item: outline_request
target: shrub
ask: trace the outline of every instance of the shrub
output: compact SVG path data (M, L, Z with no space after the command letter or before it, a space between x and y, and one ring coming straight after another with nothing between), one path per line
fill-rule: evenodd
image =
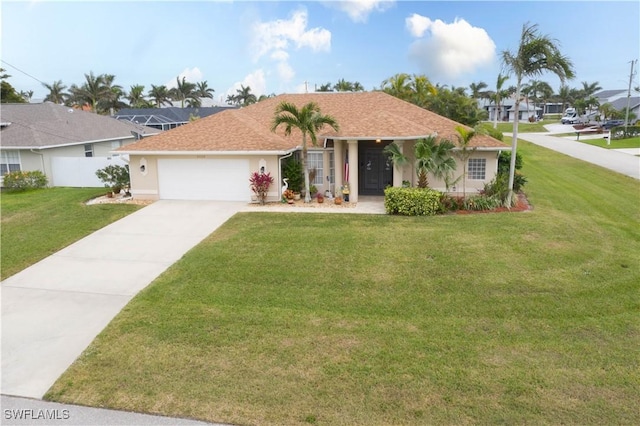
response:
M492 137L501 141L503 141L504 136L502 132L497 129L493 128L493 126L486 126L485 128L487 132L488 135Z
M640 136L640 126L628 126L626 133L624 127L625 126L619 126L611 128L610 133L612 140L623 139Z
M255 172L251 174L249 181L250 181L252 191L255 193L258 200L261 204L265 204L268 192L270 186L274 180L269 173L264 174L264 173Z
M464 210L473 210L477 211L492 210L497 208L503 206L503 201L497 196L478 195L467 198L464 202Z
M288 179L288 186L292 191L300 193L304 184L304 175L303 166L301 162L293 158L289 158L284 164L283 169L283 177Z
M109 165L104 168L100 169L95 172L96 176L105 184L105 187L111 188L114 192L118 193L121 189L130 187L130 178L128 165L123 166L119 165Z
M446 194L442 194L440 201L440 209L439 213L444 213L454 211L462 210L464 207L464 197L458 196L453 196Z
M23 191L29 189L37 189L46 187L48 183L47 177L41 171L35 170L37 171L25 171L27 172L19 171L9 172L4 175L3 180L3 185L6 190L14 192Z
M498 174L509 174L510 165L511 157L511 151L501 151L498 158ZM523 165L523 161L520 152L516 153L515 169L520 170Z
M388 214L394 214L410 216L434 215L443 210L440 202L442 194L438 191L427 188L415 188L389 187L384 190L385 196L385 209Z

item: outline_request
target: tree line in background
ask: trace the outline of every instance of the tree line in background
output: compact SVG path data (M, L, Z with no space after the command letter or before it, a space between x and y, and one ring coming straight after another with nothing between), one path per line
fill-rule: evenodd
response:
M85 75L85 80L81 85L73 84L68 87L60 80L43 84L48 91L45 101L77 107L85 107L98 114L112 114L123 108L159 108L164 106L201 107L203 99L213 99L215 89L209 87L207 80L193 83L177 76L175 87L169 88L165 85L152 85L147 91L145 85L140 84L134 85L127 91L115 82L115 76L111 74L96 75L91 72ZM433 84L426 75L399 73L382 81L380 90L463 124L472 126L487 118L487 112L478 106L478 100L486 100L500 111L505 100L513 97L516 92L516 86L503 87L510 76L499 74L493 89L485 81L472 82L468 88ZM582 82L582 87L572 88L563 83L556 94L549 83L534 78L521 85L520 93L527 104L543 107L543 114L547 113L545 106L549 103L562 103L562 110L572 105L581 114L598 109L602 119L623 117L625 111L617 111L609 104L600 105L594 94L603 88L597 83ZM249 86L241 85L234 95L228 95L225 101L228 105L247 106L276 95L274 94L255 96ZM30 102L34 91L16 91L6 80L9 76L1 68L0 77L2 81L2 102ZM357 92L366 90L360 82L341 79L334 83L328 82L314 88L316 92ZM498 122L495 114L494 128Z

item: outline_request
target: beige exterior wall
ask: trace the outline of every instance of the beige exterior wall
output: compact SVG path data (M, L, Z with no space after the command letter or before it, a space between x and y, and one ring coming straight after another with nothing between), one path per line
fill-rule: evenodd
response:
M259 171L261 166L265 165L265 171L271 174L275 181L270 188L267 201L276 201L280 200L280 192L283 184L281 175L278 155L262 156L257 155L247 156L227 156L205 155L172 156L170 155L163 156L153 155L130 155L130 159L129 163L130 167L131 191L134 198L143 199L155 200L159 199L158 173L158 159L215 159L222 160L226 159L230 160L249 159L250 163L250 172ZM249 176L247 176L247 188L249 185ZM140 170L144 164L144 173Z

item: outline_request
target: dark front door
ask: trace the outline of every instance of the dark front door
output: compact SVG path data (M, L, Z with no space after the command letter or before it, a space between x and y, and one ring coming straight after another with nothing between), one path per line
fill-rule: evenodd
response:
M359 169L359 194L364 195L383 195L385 187L393 185L393 165L389 158L383 151L385 144L366 141L360 141L358 147Z

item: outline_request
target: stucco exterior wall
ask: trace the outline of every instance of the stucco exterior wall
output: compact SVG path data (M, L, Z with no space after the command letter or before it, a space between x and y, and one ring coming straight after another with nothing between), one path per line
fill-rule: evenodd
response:
M280 190L283 184L280 172L280 167L277 155L226 156L206 155L183 155L177 156L168 155L164 156L152 155L130 155L130 167L131 191L134 198L143 199L156 200L160 197L158 174L158 159L191 159L195 160L199 159L236 160L249 160L250 172L256 171L260 171L260 167L264 164L266 173L270 173L274 180L268 194L268 201L276 201L280 200ZM249 175L246 182L248 188L249 186ZM144 164L144 172L140 169Z

